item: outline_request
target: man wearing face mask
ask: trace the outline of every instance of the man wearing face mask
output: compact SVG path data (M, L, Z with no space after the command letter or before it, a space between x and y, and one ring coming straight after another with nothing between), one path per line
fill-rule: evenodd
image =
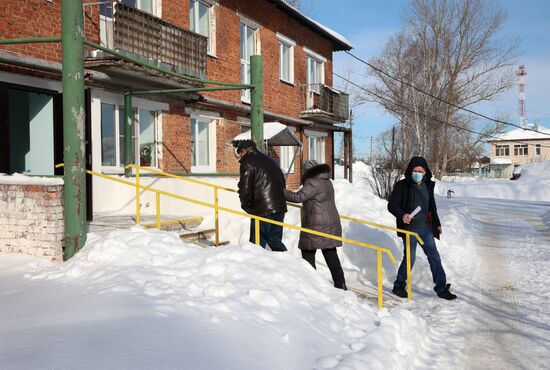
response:
M437 250L434 238L439 238L442 231L434 196L434 190L435 184L432 180L432 174L425 159L421 157L413 157L410 161L405 172L405 179L398 181L394 187L388 203L388 209L396 218L398 228L417 232L424 242L422 248L427 257L435 285L434 289L439 297L448 300L456 300L457 296L450 292L450 285L446 281L446 275L442 265L440 256ZM406 285L407 279L405 250L403 254L403 259L399 267L397 275L392 292L403 299L407 297ZM414 237L410 239L411 270L415 260L417 241ZM405 235L398 232L398 236L402 237L405 248L406 246ZM414 217L410 214L419 206L420 210Z

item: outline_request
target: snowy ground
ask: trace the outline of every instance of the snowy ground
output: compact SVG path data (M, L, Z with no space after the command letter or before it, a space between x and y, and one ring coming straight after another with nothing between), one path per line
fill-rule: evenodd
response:
M545 369L544 360L550 356L550 290L546 283L550 270L550 203L477 199L458 197L452 199L438 198L444 233L439 248L448 277L460 299L449 303L434 296L427 260L420 255L413 271L413 302L396 304L389 295L396 268L385 258L384 289L389 308L378 311L374 302L359 300L353 293L332 289L329 273L318 258L319 272L300 259L296 232L285 232L285 241L291 253L275 254L246 243L248 222L221 214L222 238L233 244L216 249L203 249L183 242L174 234L138 228L117 232L102 238L90 235L87 246L66 264L54 265L39 259L14 255L0 255L0 369L303 369L326 368L351 369L488 369ZM367 168L358 165L353 186L343 180L334 181L340 213L392 225L395 219L385 210L386 202L375 197L361 179ZM368 290L376 284L374 252L346 245L340 251L348 283ZM345 222L343 235L389 248L401 259L401 243L392 233ZM284 221L299 224L298 210L292 210ZM537 181L546 181L546 176L536 174Z

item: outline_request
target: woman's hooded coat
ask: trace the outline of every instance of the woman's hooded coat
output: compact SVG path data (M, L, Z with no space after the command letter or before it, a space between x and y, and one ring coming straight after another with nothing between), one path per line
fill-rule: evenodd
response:
M302 177L302 182L303 186L297 193L285 189L285 196L288 201L299 203L303 203L302 226L310 229L337 236L342 236L342 229L339 214L336 208L334 190L330 177L330 167L324 163L311 168L305 171ZM325 249L338 247L343 244L339 241L303 232L300 232L299 248L304 250Z

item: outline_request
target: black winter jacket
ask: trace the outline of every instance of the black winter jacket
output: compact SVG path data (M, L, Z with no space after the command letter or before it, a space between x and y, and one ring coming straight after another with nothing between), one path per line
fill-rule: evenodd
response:
M410 230L410 225L405 224L402 219L403 215L412 212L414 207L414 201L415 191L413 187L416 186L411 177L413 167L421 166L427 171L423 180L428 188L429 196L429 200L428 221L434 236L439 239L440 234L438 229L441 225L438 215L434 194L435 183L431 180L433 176L425 159L421 157L413 157L409 163L405 172L405 179L398 181L394 186L388 204L388 209L396 218L397 228L406 230ZM397 236L404 236L404 234L398 232Z
M238 191L242 209L248 213L260 216L267 216L275 213L287 211L286 201L284 193L285 187L285 178L278 164L271 158L257 150L253 150L240 160L240 180L238 184Z

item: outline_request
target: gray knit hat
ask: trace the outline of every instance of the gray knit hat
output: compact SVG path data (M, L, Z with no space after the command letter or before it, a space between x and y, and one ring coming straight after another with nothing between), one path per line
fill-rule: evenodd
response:
M305 173L305 171L318 165L320 164L314 160L306 160L301 164L301 168Z

